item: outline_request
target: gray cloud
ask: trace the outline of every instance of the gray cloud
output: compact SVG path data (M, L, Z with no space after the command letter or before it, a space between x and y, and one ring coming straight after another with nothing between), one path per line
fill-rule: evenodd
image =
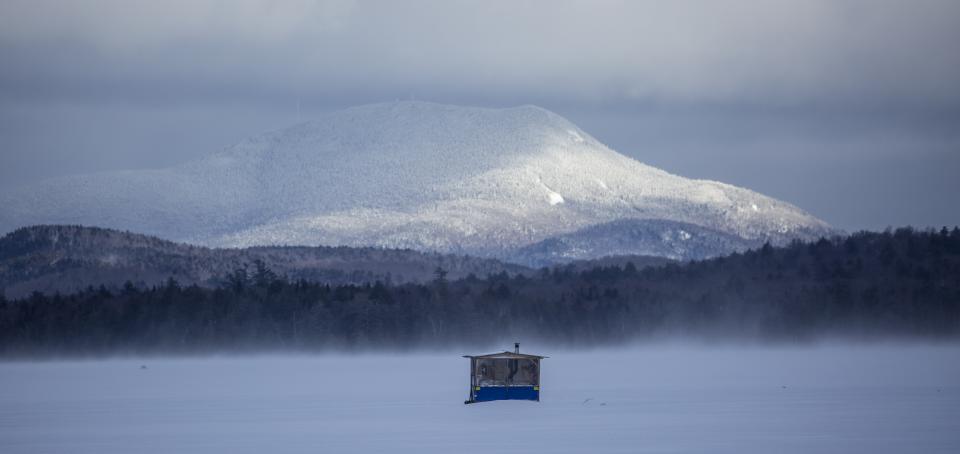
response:
M304 95L412 91L459 93L464 91L594 101L650 99L691 101L768 100L787 102L872 96L886 99L931 102L957 102L960 56L950 43L960 42L960 4L953 1L842 0L669 2L649 1L502 2L192 1L146 2L116 1L60 2L7 0L0 9L0 40L7 61L2 73L8 90L81 96L115 89L123 96L156 87L162 94L174 89L191 94L230 95L296 92Z

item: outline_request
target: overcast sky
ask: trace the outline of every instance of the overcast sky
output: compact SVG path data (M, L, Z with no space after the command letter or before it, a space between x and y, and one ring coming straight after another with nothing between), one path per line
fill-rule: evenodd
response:
M680 175L725 181L794 203L838 227L851 230L904 226L960 225L960 2L954 0L638 1L469 1L403 2L207 0L171 1L83 1L1 0L0 5L0 191L50 176L110 169L154 167L179 163L264 131L294 124L298 118L307 120L350 105L411 98L441 102L499 107L535 103L565 116L619 152Z

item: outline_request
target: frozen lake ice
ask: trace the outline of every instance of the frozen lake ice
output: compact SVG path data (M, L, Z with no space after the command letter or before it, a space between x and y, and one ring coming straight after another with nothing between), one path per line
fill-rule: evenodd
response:
M458 355L488 353L483 351L418 354L278 355L190 358L162 358L0 363L0 453L305 452L570 452L852 453L960 453L960 345L937 345L701 346L685 344L658 344L628 348L585 351L552 351L542 346L528 352L551 356L543 362L542 402L497 402L466 405L469 363Z

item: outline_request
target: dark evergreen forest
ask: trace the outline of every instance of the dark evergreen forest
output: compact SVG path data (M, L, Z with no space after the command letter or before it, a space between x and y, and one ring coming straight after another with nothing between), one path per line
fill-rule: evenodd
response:
M181 285L171 278L165 285L141 289L129 283L121 288L99 287L68 295L37 293L16 301L0 297L0 357L135 353L183 353L221 351L364 349L404 349L457 345L478 346L511 340L538 340L564 346L611 344L669 336L794 342L828 337L957 339L960 332L960 228L924 231L905 228L881 233L862 232L846 237L760 249L709 260L638 269L631 264L579 271L569 268L542 269L533 276L499 274L448 281L444 270L438 269L432 283L392 285L381 283L336 286L281 277L258 261L223 277L221 285L213 289Z

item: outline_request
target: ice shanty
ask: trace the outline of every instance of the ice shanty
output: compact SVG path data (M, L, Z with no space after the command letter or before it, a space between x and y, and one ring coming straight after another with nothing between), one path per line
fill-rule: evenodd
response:
M500 400L527 400L540 401L540 361L546 357L537 355L523 354L519 353L519 343L516 343L514 352L505 352L474 356L465 355L470 361L470 386L469 399L464 403L470 403Z

